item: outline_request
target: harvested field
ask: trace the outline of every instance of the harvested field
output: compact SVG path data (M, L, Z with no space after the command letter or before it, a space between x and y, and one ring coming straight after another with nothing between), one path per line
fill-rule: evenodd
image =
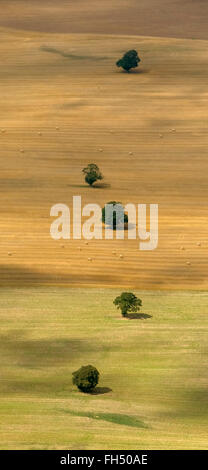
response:
M1 30L0 52L2 59L0 74L1 92L0 152L1 172L1 208L0 285L7 286L53 284L88 286L119 286L156 289L173 288L207 289L208 220L207 215L207 173L208 169L207 102L208 43L204 41L119 36L85 35L58 35ZM50 236L50 210L52 205L62 202L72 207L72 195L81 195L83 204L95 202L102 206L108 201L117 200L123 203L159 203L159 246L152 252L139 251L139 240L91 240L87 246L83 240L53 241ZM124 51L133 47L137 49L142 60L139 70L126 75L115 67L115 62ZM105 177L103 184L94 189L86 186L81 169L90 162L97 163Z

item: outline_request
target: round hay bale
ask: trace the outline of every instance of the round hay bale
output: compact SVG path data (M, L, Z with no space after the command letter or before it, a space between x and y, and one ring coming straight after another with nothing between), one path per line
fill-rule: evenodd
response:
M181 246L181 250L185 250L184 246Z
M201 246L201 243L199 242L198 241L196 245L199 247Z
M191 265L190 261L187 261L186 263L189 267Z
M93 258L88 258L88 262L89 260L91 263L92 259Z
M8 256L12 256L12 253L10 252L8 252Z
M119 257L121 258L119 259L121 259L125 258L124 257L121 253Z

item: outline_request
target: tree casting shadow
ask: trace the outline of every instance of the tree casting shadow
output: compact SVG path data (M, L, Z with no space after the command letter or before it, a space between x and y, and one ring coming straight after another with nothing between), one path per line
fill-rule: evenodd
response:
M91 187L95 189L98 188L102 188L102 189L106 188L110 188L111 186L110 184L106 183L95 183L95 184L91 186Z
M91 392L89 393L92 395L99 395L108 393L112 391L112 389L108 387L97 387Z
M152 315L147 314L143 313L131 313L133 314L128 314L125 316L129 319L138 319L142 320L145 319L152 318Z
M136 68L138 69L134 68L136 69L132 69L128 72L122 69L120 72L120 73L124 73L125 74L130 75L145 74L150 73L150 69L144 68Z
M85 188L100 189L110 188L111 186L110 184L104 183L98 183L91 186L87 185L83 183L84 184L67 184L67 187L81 188Z
M115 230L112 225L107 225L106 223L106 228L110 230L113 230L114 232L119 231L125 230L123 231L132 230L134 227L135 229L135 224L130 223L128 222L129 223L124 223L124 225L121 225L123 224L117 226Z

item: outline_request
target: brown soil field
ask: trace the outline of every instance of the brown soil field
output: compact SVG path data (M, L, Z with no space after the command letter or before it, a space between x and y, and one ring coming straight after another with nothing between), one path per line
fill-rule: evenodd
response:
M197 39L208 39L207 16L208 18L208 2L205 0L106 0L102 2L97 0L1 0L1 7L0 26L31 30L36 30L44 32L75 33L116 34L140 35Z
M158 289L207 289L208 219L207 205L208 195L207 175L208 171L207 99L208 43L204 41L152 38L135 36L65 35L11 31L1 28L0 50L2 62L0 70L1 103L0 138L1 186L0 254L1 260L0 284L6 286L47 284L81 286L116 286ZM91 240L87 246L84 241L53 241L50 236L50 207L59 202L72 207L72 195L81 195L83 204L95 202L101 205L111 200L117 200L123 203L159 203L159 247L153 252L139 251L139 240ZM137 49L142 60L139 70L129 74L123 73L115 67L115 62L123 52L133 47ZM105 177L102 187L90 188L85 185L81 169L90 162L97 162Z

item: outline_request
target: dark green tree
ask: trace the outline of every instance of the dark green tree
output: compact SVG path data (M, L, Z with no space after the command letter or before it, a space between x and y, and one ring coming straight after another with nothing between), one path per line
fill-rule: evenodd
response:
M136 68L141 60L138 55L137 51L135 50L131 50L127 52L126 52L121 59L116 62L117 67L122 67L125 71L129 72L132 68Z
M113 210L113 227L112 224L112 219L105 207L102 210L102 222L107 225L112 226L113 230L117 229L116 228L116 225L119 225L118 226L123 223L126 224L128 223L128 216L129 215L125 214L124 209L121 203L119 202L113 201L111 201L106 204L108 205L112 205L115 210ZM117 205L117 211L116 209L115 205L116 207Z
M88 366L83 366L72 374L73 378L72 380L74 385L76 385L79 390L85 393L89 393L90 392L95 388L98 383L99 379L99 373L97 369L93 366L91 365L86 365Z
M134 293L128 292L123 292L120 296L116 297L113 303L117 306L117 308L121 310L122 315L125 317L128 313L133 312L135 313L139 311L141 306L142 306L142 302L141 299L137 298Z
M85 177L85 181L91 186L98 180L102 180L103 178L102 174L99 169L99 167L95 164L91 163L93 164L88 164L88 166L83 169L82 172L84 173Z

